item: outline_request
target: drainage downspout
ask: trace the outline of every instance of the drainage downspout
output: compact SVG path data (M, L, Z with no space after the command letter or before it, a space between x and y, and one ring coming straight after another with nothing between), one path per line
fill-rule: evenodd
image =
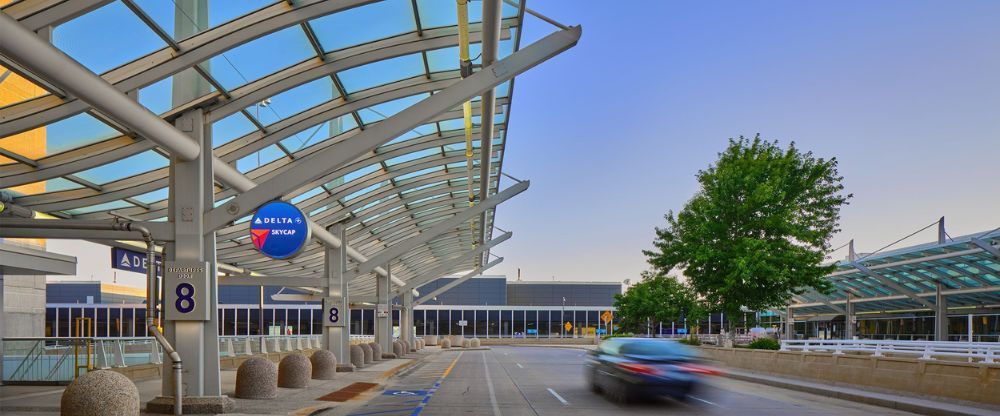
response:
M155 253L155 242L149 230L143 226L129 222L113 225L120 226L123 230L138 232L142 234L147 246L147 299L146 322L148 330L155 337L171 360L174 373L174 415L182 415L182 395L183 391L182 376L183 365L179 354L162 334L156 324L159 317L156 308L157 291Z
M182 361L180 356L162 334L156 324L155 289L156 285L155 242L149 230L141 225L130 222L60 224L61 221L51 221L43 220L25 224L10 223L3 225L7 227L20 228L30 228L88 230L107 230L136 232L141 233L147 247L147 301L146 320L147 328L171 359L175 377L175 394L174 415L182 415L182 393L183 389L182 378Z

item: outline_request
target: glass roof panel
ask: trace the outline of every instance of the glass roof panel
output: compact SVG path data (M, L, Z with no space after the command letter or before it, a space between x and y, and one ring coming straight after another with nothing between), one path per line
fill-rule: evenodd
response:
M421 55L417 53L375 62L343 71L338 74L347 93L352 93L366 89L423 74L423 63Z
M133 207L135 206L122 200L117 200L109 202L65 211L63 212L73 215L79 215L94 212L104 211L123 208Z
M265 101L246 108L246 110L252 114L264 125L270 125L276 122L325 102L329 101L340 95L336 93L331 77L323 77L286 91L272 97Z
M259 151L244 157L238 160L236 166L240 172L245 173L285 156L285 155L277 145L271 145Z
M102 185L111 182L167 166L169 161L164 157L152 150L149 150L144 152L110 163L77 173L79 177L91 182Z
M143 194L133 197L135 199L139 201L147 204L151 204L157 202L162 201L167 199L169 195L169 187L165 187L154 191Z
M459 48L456 46L428 51L427 54L428 65L430 72L437 72L459 70ZM470 57L478 57L477 59L473 59L473 63L477 64L481 64L481 43L470 43L469 47L470 53Z
M430 93L423 93L397 99L365 108L358 112L362 120L362 122L366 124L382 120L392 116L405 109L430 96Z
M344 175L343 180L349 182L369 174L373 172L379 171L381 168L380 164L375 163L356 170Z
M438 153L437 148L433 148L429 149L425 149L409 153L396 157L386 160L386 165L391 166L389 167L410 161L424 157L434 155Z
M51 155L74 149L121 135L121 133L87 113L80 114L49 124L46 128L46 138L47 154Z
M309 23L325 51L336 50L381 39L416 30L412 6L410 0L389 0L354 8L313 20ZM356 22L366 22L360 25Z
M240 17L276 2L276 0L223 0L208 1L208 25L193 25L198 28L194 33L199 33ZM162 28L176 40L183 40L174 35L175 20L179 14L185 23L196 23L190 12L181 12L175 1L157 0L134 0L141 9L147 14Z
M296 152L351 130L357 129L357 124L352 116L348 114L337 118L330 121L321 123L296 133L281 141L282 145L292 152Z
M155 83L140 89L138 95L138 102L156 114L161 114L165 113L173 108L172 97L172 87L174 77L167 77ZM191 67L178 74L187 77L194 77L204 84L201 85L208 85L207 81ZM209 85L209 91L215 91L215 88Z
M201 63L225 88L231 90L314 56L315 54L300 26L293 26L251 41L212 58L207 66Z
M316 187L309 190L299 195L292 198L291 202L296 204L300 202L310 198L321 193L323 193L326 191L321 187Z
M418 137L425 136L436 132L436 126L433 124L426 124L417 127L382 145L380 149L390 145L398 143Z
M213 148L217 148L222 145L256 130L256 126L246 117L242 113L238 112L212 123L212 136Z
M54 45L92 71L99 74L141 57L166 46L164 42L121 2L114 2L56 27L52 34L52 41ZM122 36L123 32L129 35Z

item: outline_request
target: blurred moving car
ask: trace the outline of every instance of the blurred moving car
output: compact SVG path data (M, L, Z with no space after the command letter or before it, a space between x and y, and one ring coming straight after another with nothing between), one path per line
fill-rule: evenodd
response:
M603 393L610 399L624 403L640 398L657 397L667 397L682 401L698 386L704 376L717 374L716 370L699 364L699 354L693 349L676 341L646 338L611 338L601 343L596 350L592 350L585 365L585 376L595 393Z

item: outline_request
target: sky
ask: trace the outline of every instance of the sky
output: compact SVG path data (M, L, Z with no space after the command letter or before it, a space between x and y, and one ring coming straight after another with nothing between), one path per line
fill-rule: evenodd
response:
M757 135L786 144L791 141L823 158L837 157L851 203L842 210L841 232L832 239L833 248L855 238L858 252L870 252L944 217L952 237L1000 227L1000 200L995 169L1000 146L1000 1L859 1L636 1L530 0L527 6L563 23L584 26L579 45L516 78L503 168L506 173L531 181L531 189L498 207L497 225L515 236L492 251L506 260L486 273L516 277L520 268L524 280L605 281L636 280L647 265L641 251L651 247L655 227L665 225L663 214L680 208L697 190L694 174L712 163L731 137ZM54 43L93 70L107 70L165 45L123 6L117 2L56 29ZM215 57L210 69L225 85L236 86L311 53L293 29L225 53L225 62ZM51 152L103 139L115 133L86 114L49 125ZM301 88L275 98L271 108L279 108L285 116L329 97L329 87ZM321 34L327 44L350 34L375 39L402 27L391 19L367 19L376 22L357 31ZM169 108L169 79L141 89L139 102L156 112ZM212 25L259 7L270 0L247 2L213 2ZM108 248L94 245L76 247L53 243L50 250L106 261ZM139 4L165 27L173 27L171 3L143 0ZM522 47L556 29L535 17L527 17ZM254 128L249 122L225 119L214 134L229 140ZM80 173L99 184L135 173L113 166ZM108 269L88 260L76 278L107 278ZM900 244L906 246L936 239L932 228ZM266 47L276 54L263 63L252 51ZM386 10L408 10L406 0L390 0ZM166 191L160 190L136 199L162 200ZM158 159L133 164L145 167L167 163ZM49 187L78 186L54 180ZM405 22L413 16L408 12L396 17ZM108 27L109 18L125 26ZM119 36L124 27L135 36ZM126 281L142 276L119 275Z
M516 78L504 170L513 176L531 180L531 189L498 208L497 225L515 235L493 251L506 261L490 271L514 278L520 268L524 280L634 281L647 266L641 250L651 248L655 226L663 226L666 211L679 209L698 190L694 174L714 161L730 137L756 135L787 145L790 141L822 158L837 157L846 190L855 196L842 211L841 232L831 240L834 248L853 238L858 252L873 251L945 216L948 233L954 237L1000 227L1000 194L996 171L1000 137L1000 1L885 1L873 2L725 1L709 2L651 1L626 2L557 0L533 1L528 6L562 23L584 26L578 46ZM524 46L554 29L536 18L527 18ZM934 227L894 247L936 240ZM843 259L845 249L833 254Z

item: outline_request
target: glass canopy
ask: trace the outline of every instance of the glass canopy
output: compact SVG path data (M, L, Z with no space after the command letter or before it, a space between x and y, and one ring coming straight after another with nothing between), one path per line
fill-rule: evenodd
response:
M203 1L195 5L153 0L85 1L72 8L57 0L0 1L3 12L43 34L57 48L169 123L187 111L202 109L208 120L214 155L255 182L291 168L318 151L339 145L460 81L459 32L455 2L438 0L331 1ZM32 92L4 98L0 103L0 187L13 196L13 203L59 218L166 221L169 192L169 152L19 67L5 57L0 64L0 82L20 82ZM514 82L508 81L497 87L493 123L483 125L480 96L473 98L472 165L466 165L466 142L461 105L335 169L320 179L282 195L318 223L326 225L346 220L349 245L369 257L468 208L468 193L480 190L481 129L493 129L487 195L499 192ZM285 260L267 259L252 248L245 217L217 231L218 262L263 275L310 277L323 275L323 247L315 240L297 257ZM455 263L447 272L474 269L483 260L454 261L473 248L483 226L493 235L493 210L488 210L484 224L469 222L400 257L392 266L394 275L406 281L445 263ZM524 5L512 0L502 4L498 60L519 51ZM482 2L469 2L468 25L472 64L482 64ZM238 192L217 182L214 204L219 207ZM373 294L374 285L368 280L352 288L352 294Z

